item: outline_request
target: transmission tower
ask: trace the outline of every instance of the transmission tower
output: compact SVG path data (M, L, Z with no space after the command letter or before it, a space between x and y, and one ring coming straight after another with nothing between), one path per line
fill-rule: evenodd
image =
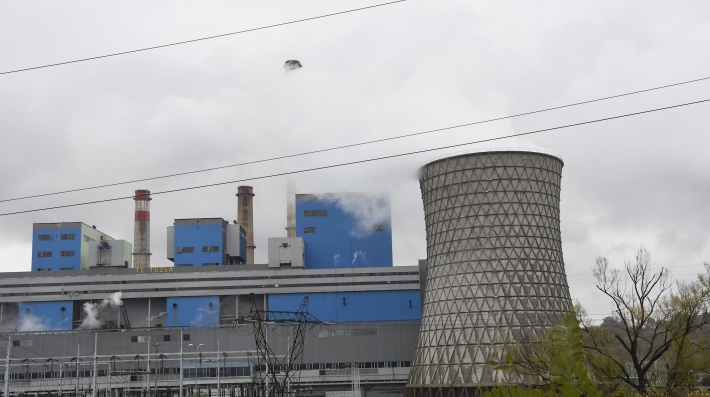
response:
M303 354L305 334L306 329L311 328L321 322L316 318L308 313L309 296L304 297L297 311L293 312L285 311L270 311L258 309L252 294L250 312L241 315L233 324L234 328L240 321L253 323L259 365L266 365L264 390L267 397L285 397L289 395L291 385L298 385L300 381L300 366ZM276 327L279 323L291 326L293 331L292 340L286 355L277 356L267 341L268 326Z

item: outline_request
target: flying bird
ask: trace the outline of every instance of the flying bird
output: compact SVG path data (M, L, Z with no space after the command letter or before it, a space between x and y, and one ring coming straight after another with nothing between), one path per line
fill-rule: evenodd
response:
M284 68L287 70L295 70L303 67L299 60L287 60L284 64Z

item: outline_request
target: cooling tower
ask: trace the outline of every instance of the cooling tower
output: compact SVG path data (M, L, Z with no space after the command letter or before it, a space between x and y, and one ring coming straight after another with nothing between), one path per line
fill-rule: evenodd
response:
M511 372L497 372L485 363L503 350L505 344L534 339L544 334L552 324L560 321L572 306L562 256L560 233L560 185L563 162L558 156L542 151L501 149L475 152L438 159L428 163L421 169L420 184L424 207L427 238L427 275L423 310L418 341L407 390L409 397L474 395L479 388L520 382Z

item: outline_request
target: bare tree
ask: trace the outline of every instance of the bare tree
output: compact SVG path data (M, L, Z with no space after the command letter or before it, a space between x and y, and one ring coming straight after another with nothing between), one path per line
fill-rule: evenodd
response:
M607 258L599 257L593 273L597 281L597 288L611 299L618 326L610 329L601 329L588 323L582 325L586 332L585 347L598 355L603 365L596 364L594 360L588 361L594 373L608 381L625 383L644 396L648 396L649 383L656 363L676 344L686 345L692 333L710 322L708 311L708 300L710 296L707 279L701 276L697 282L679 283L674 293L667 269L652 271L649 251L642 247L636 251L635 263L626 260L624 270L611 269ZM621 348L615 350L612 341Z

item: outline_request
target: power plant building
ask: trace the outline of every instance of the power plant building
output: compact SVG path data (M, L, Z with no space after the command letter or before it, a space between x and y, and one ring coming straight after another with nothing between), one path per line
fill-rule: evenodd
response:
M307 295L309 313L321 321L307 332L299 386L315 396L349 390L352 380L351 362L359 363L358 375L372 396L404 388L413 356L421 310L420 274L417 266L393 267L389 199L358 194L298 195L295 238L279 237L269 239L269 263L249 265L249 255L253 253L253 225L232 224L221 218L176 219L167 229L168 258L174 266L131 267L131 250L105 234L81 223L36 225L33 240L33 272L0 273L0 329L11 342L11 356L30 361L10 361L8 392L59 390L62 378L65 388L93 389L92 378L95 374L105 386L112 373L113 392L122 395L144 395L154 381L163 396L178 396L180 381L185 385L185 393L194 393L196 387L215 389L218 360L221 388L231 388L234 397L263 395L257 388L268 369L256 359L253 325L240 319L254 307L272 312L295 312ZM145 244L133 251L133 260L150 258L149 213L149 191L136 192L136 231ZM287 355L291 325L283 324L268 333L276 354ZM53 252L69 250L62 243L69 241L81 242L87 258L85 266L77 254L72 265L62 262L64 257ZM238 208L242 219L251 221L253 189L240 186ZM56 357L65 373L34 363ZM119 264L108 253L120 249L127 259ZM82 357L73 369L65 357ZM75 233L74 239L62 240L63 234ZM39 257L36 252L52 251L51 255ZM89 365L96 354L96 370ZM111 356L124 360L111 362Z
M414 361L407 389L407 396L462 396L475 394L480 388L521 382L514 375L506 372L496 373L485 361L501 357L505 343L532 340L542 335L569 311L571 304L561 249L560 226L560 187L563 162L558 156L544 151L502 150L476 152L438 159L428 163L421 169L420 182L425 215L427 238L427 261L425 295L420 329Z
M96 228L80 222L62 222L58 223L37 223L33 224L32 249L32 257L31 266L32 272L88 269L94 266L101 266L102 264L131 267L132 259L130 254L131 246L128 242L114 240L114 238ZM112 251L108 248L99 248L100 242L104 242L103 246L117 247Z

